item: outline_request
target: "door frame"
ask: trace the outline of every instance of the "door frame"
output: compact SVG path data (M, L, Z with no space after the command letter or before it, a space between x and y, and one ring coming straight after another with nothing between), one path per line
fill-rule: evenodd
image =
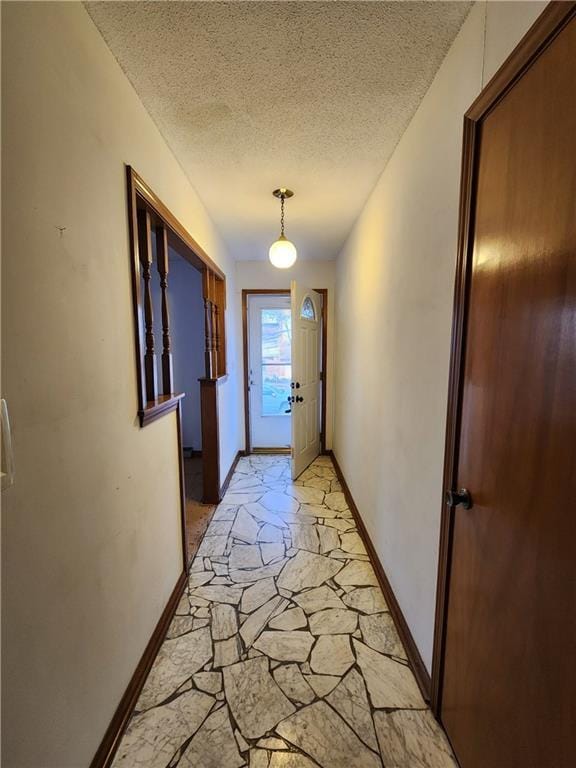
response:
M249 380L248 371L249 367L248 354L248 298L252 295L290 296L290 289L242 289L242 322L243 344L243 372L245 431L245 451L246 455L254 452L251 444L250 425ZM313 290L322 295L323 300L321 317L322 321L321 339L322 343L321 366L321 392L322 396L321 411L321 434L320 445L322 454L326 454L326 404L327 382L327 317L328 289L324 288L314 288ZM284 449L277 449L273 451L266 450L266 452L285 453Z
M174 393L159 395L152 401L148 400L143 362L145 305L140 283L140 269L138 219L138 210L145 210L152 225L165 227L167 243L180 257L201 273L204 299L205 365L205 377L199 380L201 403L201 423L203 447L203 503L218 504L223 494L220 482L220 461L218 444L219 422L217 403L217 382L226 376L225 333L226 276L137 172L131 166L125 165L132 291L132 304L139 407L138 414L141 428L175 411L176 417L179 470L180 520L184 571L189 567L186 515L186 497L183 458L182 411L181 401L185 393ZM218 350L214 342L216 335L220 340ZM169 302L170 290L167 284L166 293Z
M576 14L576 2L555 1L549 4L464 115L459 214L457 261L456 268L453 307L453 316L444 463L434 639L431 681L431 705L437 719L441 719L442 691L449 596L450 570L453 551L453 535L455 510L444 504L444 493L455 486L458 469L457 460L459 449L466 335L473 248L475 192L477 176L479 137L482 121L523 75Z
M262 364L261 354L256 354L259 338L262 334L257 321L262 310L269 305L287 311L291 316L291 309L290 296L283 294L261 294L253 296L247 300L247 347L248 361L246 366L248 385L248 398L250 419L249 423L251 443L251 453L289 455L291 450L291 419L286 420L285 415L288 405L284 397L278 404L281 409L276 416L272 416L269 422L268 418L258 419L256 390L263 386L249 383L259 376L248 375L252 370L254 363L258 368L258 362L254 359L259 357ZM251 423L251 416L255 416L255 425ZM260 439L253 437L257 431L260 435ZM269 425L272 434L267 435ZM280 431L284 439L280 439ZM251 333L255 334L253 341ZM260 422L259 428L255 427Z

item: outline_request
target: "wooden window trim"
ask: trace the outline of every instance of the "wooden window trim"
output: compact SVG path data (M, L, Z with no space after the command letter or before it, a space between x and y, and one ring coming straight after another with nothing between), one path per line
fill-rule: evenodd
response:
M132 292L138 396L138 417L141 428L176 410L185 394L172 392L170 340L168 312L169 280L167 260L160 275L162 296L162 326L163 350L154 350L154 340L150 338L151 322L145 315L152 299L146 295L151 281L158 278L150 265L149 250L152 226L157 227L157 246L166 249L170 246L193 266L202 272L205 308L206 378L217 380L226 377L226 335L225 331L226 281L225 275L132 167L126 165L128 204L129 236L132 279ZM141 257L149 268L144 292L141 283ZM147 244L142 255L139 243L143 240ZM156 362L161 372L157 377Z
M140 423L142 427L147 425L167 414L175 411L179 403L184 397L183 393L168 395L161 395L154 400L147 403L146 408L138 412Z
M221 279L225 281L225 275L222 271L170 211L166 206L131 166L127 166L129 190L131 189L147 203L172 231L190 250L196 258L188 259L198 267L198 260L207 267Z

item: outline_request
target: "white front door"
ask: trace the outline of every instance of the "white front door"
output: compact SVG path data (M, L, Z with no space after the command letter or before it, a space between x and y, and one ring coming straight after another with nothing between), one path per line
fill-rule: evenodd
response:
M290 297L286 295L261 295L248 297L248 336L250 428L251 446L255 448L289 448L291 437L291 422L289 398L291 394L291 318Z
M296 479L320 452L320 429L321 393L320 380L322 296L312 290L302 286L293 281L291 285L292 345L292 478Z

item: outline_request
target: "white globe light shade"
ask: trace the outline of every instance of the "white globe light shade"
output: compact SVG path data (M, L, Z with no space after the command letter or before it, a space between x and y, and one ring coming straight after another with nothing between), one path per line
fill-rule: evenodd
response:
M280 235L277 241L272 244L269 251L269 258L272 265L278 268L286 269L292 266L295 262L297 258L297 251L293 243L287 239L284 235Z

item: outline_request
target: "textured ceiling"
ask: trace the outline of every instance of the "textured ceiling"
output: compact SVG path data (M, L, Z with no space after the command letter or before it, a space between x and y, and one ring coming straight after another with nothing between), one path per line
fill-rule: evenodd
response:
M289 186L297 195L287 203L287 235L296 243L301 257L311 259L335 258L353 223L431 81L471 6L464 2L88 2L86 8L199 194L236 259L266 259L268 246L278 233L279 204L270 193L277 186Z

